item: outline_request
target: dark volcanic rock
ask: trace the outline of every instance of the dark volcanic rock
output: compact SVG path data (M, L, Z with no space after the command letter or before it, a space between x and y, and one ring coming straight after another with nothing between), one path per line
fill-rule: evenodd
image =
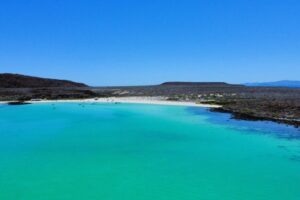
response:
M9 105L25 105L30 104L30 103L23 101L15 101L7 103Z
M286 97L281 99L269 98L261 98L243 99L235 98L234 101L229 101L224 105L224 99L220 101L219 99L214 102L223 106L219 108L212 108L211 110L213 111L231 113L234 119L255 120L253 121L260 120L265 120L288 124L293 125L299 128L300 122L300 98L290 98Z
M0 74L0 88L30 88L59 87L86 87L88 86L82 83L78 83L66 80L62 80L52 79L43 78L28 76L16 74L3 73L5 74Z

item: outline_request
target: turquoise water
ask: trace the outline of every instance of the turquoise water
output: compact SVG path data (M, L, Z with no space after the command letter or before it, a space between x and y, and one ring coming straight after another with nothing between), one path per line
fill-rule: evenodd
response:
M300 131L293 128L266 122L247 122L231 120L228 115L208 112L204 109L187 107L127 104L92 104L59 103L55 104L41 104L18 106L0 106L0 200L7 200L84 200L154 200L267 200L300 200Z

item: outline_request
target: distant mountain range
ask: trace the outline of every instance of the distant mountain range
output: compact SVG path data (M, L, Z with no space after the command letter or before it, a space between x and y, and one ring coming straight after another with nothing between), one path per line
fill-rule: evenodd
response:
M246 83L243 85L250 86L257 86L274 87L283 87L296 88L300 88L300 81L283 80L282 81L268 82L252 83Z
M45 87L49 88L54 87L89 87L83 83L79 83L66 80L62 80L43 78L29 76L17 74L3 73L4 74L0 74L0 88L41 88Z
M243 85L230 84L223 82L185 82L175 81L173 82L165 82L160 85L163 86L188 86L205 87L230 87L237 86L241 86Z

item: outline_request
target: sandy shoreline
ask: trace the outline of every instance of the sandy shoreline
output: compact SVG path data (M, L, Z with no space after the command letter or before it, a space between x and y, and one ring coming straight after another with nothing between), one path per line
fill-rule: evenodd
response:
M32 103L61 103L65 102L92 103L127 103L144 104L165 105L184 106L203 107L207 107L211 108L222 107L218 105L200 104L193 102L173 101L169 101L162 97L109 97L107 98L102 98L84 99L64 100L47 100L31 101L27 101L25 102ZM9 102L5 101L1 101L0 104L6 104Z

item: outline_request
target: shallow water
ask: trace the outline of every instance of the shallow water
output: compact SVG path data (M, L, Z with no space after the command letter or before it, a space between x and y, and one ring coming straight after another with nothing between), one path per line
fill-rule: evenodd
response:
M66 200L70 199L133 200L171 200L234 200L263 200L268 199L277 200L300 200L300 131L292 127L265 122L251 122L231 120L229 115L209 112L202 108L191 107L127 104L103 104L51 103L19 106L0 105L0 199L7 200Z

